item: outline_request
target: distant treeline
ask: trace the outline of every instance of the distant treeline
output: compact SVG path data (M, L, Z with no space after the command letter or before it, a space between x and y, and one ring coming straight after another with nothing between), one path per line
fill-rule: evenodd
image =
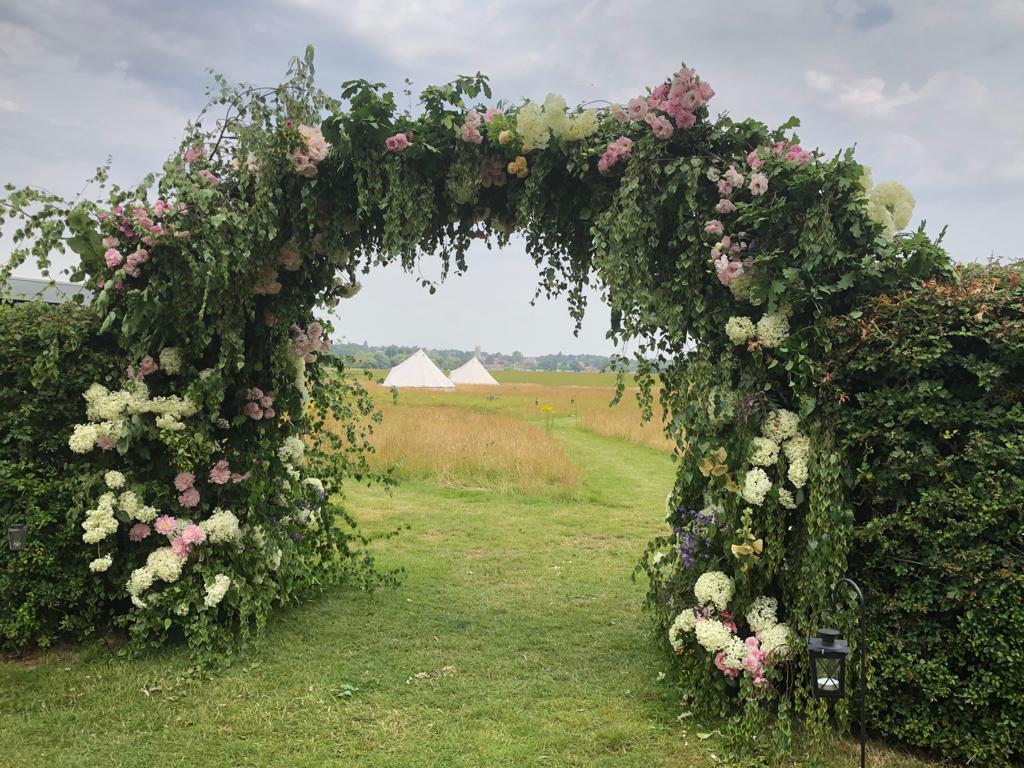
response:
M607 370L611 359L607 356L585 354L552 354L536 356L527 356L516 350L509 354L480 351L481 362L491 370L592 371ZM394 345L372 346L362 343L336 343L332 345L332 354L353 359L356 367L387 369L400 362L416 351L419 347ZM475 353L471 350L445 349L426 349L427 354L441 369L450 370L459 366L471 359Z

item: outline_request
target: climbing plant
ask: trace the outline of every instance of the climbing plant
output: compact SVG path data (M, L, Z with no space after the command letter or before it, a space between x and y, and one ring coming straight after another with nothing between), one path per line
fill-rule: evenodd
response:
M827 155L798 144L795 118L774 130L757 121L711 116L712 86L686 66L624 105L570 109L560 96L519 103L493 100L488 80L480 74L422 90L416 111L402 109L384 84L352 80L334 97L316 88L311 50L276 88L235 87L218 77L209 110L188 126L182 144L157 173L132 189L105 186L103 201L63 199L38 190L8 188L2 209L17 245L7 271L31 259L45 272L53 254L69 249L80 257L71 277L95 291L93 307L133 363L118 381L96 382L84 392L88 421L68 427L70 449L94 457L100 488L82 523L96 577L124 587L123 621L140 641L158 643L177 632L198 648L221 648L263 626L271 609L349 573L369 578L358 532L331 501L348 475L368 473L361 459L370 407L364 392L322 362L330 327L313 316L357 292L359 275L396 260L410 270L424 257L439 259L442 278L466 270L466 250L477 239L501 245L518 231L540 274L540 292L566 294L577 323L585 310L585 287L596 282L612 307L612 338L635 343L642 403L652 414L656 393L680 466L668 507L670 534L653 543L644 560L662 629L685 667L684 684L701 705L725 713L735 700L786 701L784 674L834 579L845 571L854 522L843 490L843 444L820 407L832 347L831 318L856 318L864 299L946 271L946 255L923 234L893 239L909 218L914 201L899 185L873 183L850 151ZM341 438L328 439L319 427L330 410L349 425Z

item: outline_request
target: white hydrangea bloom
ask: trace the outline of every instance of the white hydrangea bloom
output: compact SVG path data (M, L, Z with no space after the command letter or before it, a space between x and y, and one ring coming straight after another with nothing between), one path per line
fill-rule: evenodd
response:
M74 453L83 454L90 452L95 446L98 435L98 431L96 426L92 424L81 424L75 426L72 434L68 441L68 446Z
M738 670L742 669L743 661L748 652L744 641L734 635L727 644L721 649L724 653L722 660L723 665L730 669Z
M301 466L304 460L305 444L301 438L294 436L289 436L283 442L277 453L281 461L297 466Z
M751 318L744 316L731 316L727 322L725 328L728 338L735 344L746 344L749 339L757 335L756 327Z
M153 584L154 580L154 575L146 566L133 570L127 583L127 589L129 594L136 598Z
M147 559L146 567L155 578L168 582L174 582L180 577L185 560L175 555L170 547L163 547L150 553Z
M132 490L127 490L122 492L118 499L118 505L122 511L132 517L136 517L139 511L139 501L137 496Z
M321 480L315 477L306 477L303 481L303 483L317 493L321 495L325 494L325 489Z
M809 437L797 434L783 444L783 450L790 465L786 475L795 488L802 488L808 481Z
M741 494L745 501L753 505L759 505L763 502L766 495L771 490L772 484L764 470L759 467L754 467L747 472Z
M215 607L222 601L231 584L231 579L227 576L223 574L217 574L214 579L214 583L206 588L205 593L204 602L207 607Z
M793 494L787 488L779 488L777 491L780 505L784 508L790 510L795 509L797 505Z
M569 142L579 141L590 136L595 133L598 127L598 121L596 111L592 109L587 109L570 119L560 132L562 138Z
M547 147L550 140L550 132L549 125L545 120L540 106L528 100L519 110L517 114L516 130L527 146L533 149L543 149Z
M90 571L97 573L104 572L108 570L112 564L112 557L110 554L92 560L89 565Z
M697 642L710 653L715 653L728 647L736 636L717 619L705 619L695 623L694 632Z
M155 519L159 511L154 507L146 505L143 505L138 507L134 514L135 519L141 522L150 522Z
M235 541L240 538L239 520L231 511L216 508L208 519L200 523L200 527L206 532L208 541L215 544Z
M758 633L777 625L777 619L778 601L773 597L761 596L756 598L746 612L746 618L751 631Z
M106 484L108 488L115 490L122 488L125 483L125 478L122 472L112 470L105 473L104 478Z
M762 425L762 435L778 442L789 439L797 434L799 423L799 417L791 411L784 409L778 409L771 412Z
M87 511L82 527L85 532L82 537L84 542L91 544L100 542L117 531L118 523L114 515L114 497L112 493L106 492L99 498L96 508Z
M762 437L754 437L751 442L751 450L750 459L751 463L757 466L769 466L773 465L777 462L780 448L779 444L770 438Z
M688 608L682 611L675 619L669 629L669 640L674 650L678 651L682 649L684 644L683 634L694 631L696 623L696 615L692 609Z
M774 348L783 342L789 336L789 321L783 313L774 313L762 317L758 322L756 328L757 335L761 345L767 348Z
M785 658L793 653L796 649L794 635L788 626L783 623L777 623L757 634L761 642L761 649L776 660Z
M735 591L734 581L722 571L708 571L699 576L694 586L694 593L699 605L713 604L719 610L725 610Z
M174 347L168 347L161 350L159 357L159 363L162 370L167 374L172 375L176 375L181 373L183 366L183 361L181 353L179 349Z
M894 181L887 181L879 184L868 192L868 214L871 219L882 226L886 237L892 238L896 232L902 230L908 225L914 209L916 201L910 192L902 185Z

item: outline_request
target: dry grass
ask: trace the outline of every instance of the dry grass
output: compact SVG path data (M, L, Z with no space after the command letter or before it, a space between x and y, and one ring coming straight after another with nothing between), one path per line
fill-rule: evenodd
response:
M444 406L380 403L385 419L375 430L373 441L376 452L372 460L382 467L398 465L398 476L406 478L427 478L444 487L467 488L477 487L504 492L531 493L575 488L579 483L579 475L561 442L540 428L513 417Z

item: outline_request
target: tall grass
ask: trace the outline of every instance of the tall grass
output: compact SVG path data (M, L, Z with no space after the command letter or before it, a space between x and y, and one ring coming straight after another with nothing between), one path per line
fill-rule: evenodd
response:
M575 488L579 483L579 474L566 452L562 443L539 427L513 417L436 405L400 405L381 403L384 419L375 429L372 441L375 451L372 461L382 468L397 465L398 477L428 479L442 486L460 488L483 488L508 493L534 493Z

